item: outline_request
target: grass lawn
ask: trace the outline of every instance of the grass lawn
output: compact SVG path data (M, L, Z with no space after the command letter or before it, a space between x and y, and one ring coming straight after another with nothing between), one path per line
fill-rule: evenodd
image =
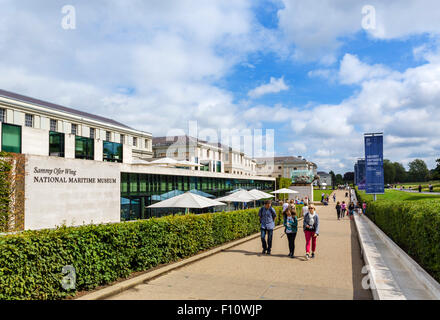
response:
M320 201L321 199L321 194L324 193L329 195L334 191L330 189L331 190L325 189L327 190L314 189L314 193L313 200L316 201Z
M436 199L440 200L440 195L421 194L415 193L410 193L402 191L385 189L385 194L381 195L377 195L377 200L400 200L407 201L428 200ZM365 195L365 191L362 190L358 192L366 196L366 199L371 200L373 200L373 195Z
M418 188L419 185L423 186L422 187L422 191L429 191L429 187L428 189L429 184L432 184L433 186L433 192L440 192L440 181L438 180L434 181L422 182L411 182L403 183L396 185L398 189L401 186L405 186L406 190L407 189L411 186L413 190Z

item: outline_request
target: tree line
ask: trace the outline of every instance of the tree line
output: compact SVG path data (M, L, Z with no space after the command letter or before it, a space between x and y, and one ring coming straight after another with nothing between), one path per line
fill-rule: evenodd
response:
M436 160L436 168L429 170L425 162L420 159L416 159L409 163L408 170L399 162L392 162L385 158L383 164L384 172L384 184L392 184L408 182L423 182L435 180L440 180L440 158ZM344 175L336 174L332 171L329 173L332 177L333 185L335 186L347 183L354 183L354 172L346 172Z

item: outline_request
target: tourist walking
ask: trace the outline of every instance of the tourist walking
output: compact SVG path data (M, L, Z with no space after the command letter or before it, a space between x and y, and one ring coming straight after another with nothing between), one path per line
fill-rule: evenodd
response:
M297 232L298 220L296 216L296 211L294 207L289 206L289 207L286 212L286 216L284 221L285 231L285 232L287 236L289 248L289 252L288 256L292 258L294 258L295 243L295 240Z
M350 202L348 209L348 212L350 220L354 219L353 218L353 217L355 206L353 202Z
M344 200L341 205L341 218L344 218L345 217L346 209L346 205Z
M366 214L366 208L367 206L365 202L363 202L362 205L362 214Z
M260 208L259 213L259 217L261 226L261 238L263 251L262 252L263 254L268 253L266 254L271 254L273 231L275 224L276 213L273 207L271 207L271 200L266 200L263 207ZM267 235L267 244L266 241L266 233Z
M433 188L432 184L429 184L429 192L433 192Z
M333 193L333 199L335 203L336 201L336 193Z
M339 200L336 205L337 217L339 221L341 217L341 206Z
M318 215L315 211L315 207L311 204L308 211L304 217L303 224L303 229L305 234L306 242L306 259L315 258L316 244L317 237L319 234L319 219ZM311 256L310 253L310 248L311 250Z
M419 184L418 189L418 190L420 194L422 190L422 186L420 185Z

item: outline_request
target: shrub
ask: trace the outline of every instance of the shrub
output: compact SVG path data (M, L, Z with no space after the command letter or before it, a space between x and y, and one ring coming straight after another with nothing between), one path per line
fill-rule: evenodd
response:
M212 247L259 232L260 226L257 208L238 211L196 215L170 216L146 220L113 224L87 225L76 227L61 227L49 230L29 231L11 235L0 236L0 299L60 299L74 295L80 290L89 290L127 276L133 272L147 270L156 266L185 258ZM72 265L76 270L76 289L68 291L63 289L60 282L63 277L61 270L66 265ZM276 207L279 225L282 207Z
M438 281L440 281L440 201L436 200L402 201L393 201L388 200L384 201L368 202L367 207L367 213L376 224L381 229Z

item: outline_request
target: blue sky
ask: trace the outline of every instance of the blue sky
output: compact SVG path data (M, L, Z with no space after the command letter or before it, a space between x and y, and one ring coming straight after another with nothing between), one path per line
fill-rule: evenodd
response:
M374 25L365 28L364 1L297 0L167 1L74 1L70 3L75 10L76 29L62 29L61 22L66 15L61 12L66 3L58 0L47 2L1 0L3 16L0 22L1 88L109 117L158 136L187 131L189 121L197 121L201 138L223 130L236 130L240 136L257 129L273 129L275 134L274 149L277 155L301 155L318 164L320 170L342 173L353 170L354 161L363 154L363 132L381 131L385 133L385 157L406 165L416 157L421 158L432 168L440 152L440 55L439 44L440 22L440 4L433 0L413 1L409 0L369 1L374 10Z

